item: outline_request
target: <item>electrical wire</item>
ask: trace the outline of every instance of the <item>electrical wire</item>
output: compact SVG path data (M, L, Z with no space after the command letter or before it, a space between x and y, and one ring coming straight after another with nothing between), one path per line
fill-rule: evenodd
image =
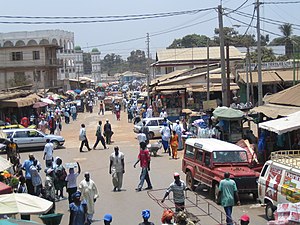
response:
M265 2L261 4L299 4L300 2L300 1L290 1L286 2L282 1L284 2Z

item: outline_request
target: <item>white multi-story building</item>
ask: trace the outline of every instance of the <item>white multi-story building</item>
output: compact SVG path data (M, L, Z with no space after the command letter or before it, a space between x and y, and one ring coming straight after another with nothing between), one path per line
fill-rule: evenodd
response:
M93 50L92 48L91 56L92 72L92 78L96 84L101 81L100 77L101 71L101 55L100 51L96 48L94 48Z
M0 33L0 89L6 89L12 87L32 84L34 88L46 88L58 86L58 80L62 80L69 77L75 77L74 33L61 30L41 30L39 31L26 31L18 32Z

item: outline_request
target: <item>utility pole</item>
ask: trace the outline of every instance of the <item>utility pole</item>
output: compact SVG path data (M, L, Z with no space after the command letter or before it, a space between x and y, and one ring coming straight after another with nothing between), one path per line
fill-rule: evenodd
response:
M222 105L225 105L226 107L227 103L226 81L225 62L225 58L224 43L224 39L223 20L223 12L222 5L219 5L218 8L219 29L220 47L221 68L221 72L222 88Z
M258 106L260 106L264 103L262 101L263 95L262 81L261 60L261 42L260 25L260 4L259 0L257 0L256 6L257 16L257 51L258 63L257 67L258 73Z
M227 95L227 102L226 106L229 107L230 105L231 100L230 96L231 98L230 91L230 62L229 57L230 59L230 54L229 49L230 51L229 44L229 40L227 40L226 47L226 62L227 74L226 87L227 93L226 91Z
M150 79L150 42L149 33L147 33L147 41L146 39L147 47L147 65L148 69L147 78L147 103L149 107L150 101L150 95L149 91Z
M207 43L207 78L206 76L207 82L207 101L211 100L210 99L210 73L209 75L210 71L209 65L210 59L209 45L209 41L210 41L208 38Z

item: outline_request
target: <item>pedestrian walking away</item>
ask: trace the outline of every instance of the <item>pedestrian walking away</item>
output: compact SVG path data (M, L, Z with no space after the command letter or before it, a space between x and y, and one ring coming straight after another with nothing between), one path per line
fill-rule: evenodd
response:
M10 138L10 142L7 146L7 151L6 149L7 156L7 160L9 160L13 165L13 169L15 173L17 171L17 167L16 169L18 159L20 159L20 157L19 150L17 145L14 141L13 138Z
M82 193L82 199L84 199L86 201L87 205L87 216L89 221L92 221L95 210L95 203L98 197L99 197L98 192L98 190L93 180L91 178L90 180L90 175L87 171L84 176L86 178L80 182L78 190Z
M183 148L182 138L182 134L183 130L180 124L180 121L178 120L176 120L176 124L175 124L173 129L176 133L178 136L178 150L182 150Z
M146 180L148 186L147 186L146 190L148 190L152 189L152 185L150 179L149 173L150 169L150 159L151 159L149 150L145 147L148 145L144 142L141 142L140 145L140 151L138 157L138 159L134 165L134 169L136 166L136 164L140 162L140 166L142 170L141 169L140 181L137 188L136 187L136 191L141 191L145 180Z
M99 106L99 110L98 115L101 115L99 114L104 115L104 105L103 100L101 100Z
M146 126L146 121L143 121L143 125L140 130L142 131L142 134L143 132L146 136L147 140L146 139L146 144L150 143L149 142L149 128L150 127Z
M147 143L147 139L146 135L141 131L143 130L140 130L138 135L137 136L137 140L139 141L139 145L142 141L143 142Z
M180 180L180 176L179 173L175 172L174 175L174 182L171 183L164 196L162 200L160 201L163 203L168 195L171 193L169 192L173 192L173 197L175 206L175 210L176 212L183 211L185 206L185 196L184 192L186 189L186 185L184 181Z
M44 153L43 160L45 160L45 164L47 168L48 168L52 167L53 157L53 149L54 149L53 145L50 141L50 139L46 139L46 143L44 147Z
M235 205L235 200L237 201L237 205L240 205L239 197L236 184L234 180L230 179L230 173L228 172L227 171L224 175L224 179L221 181L219 185L218 202L219 203L223 206L226 214L226 219L227 225L231 225L233 224L232 217L233 206Z
M110 124L108 119L106 119L106 124L104 126L104 135L106 138L106 144L111 144L111 137L113 133L112 129L111 124Z
M113 191L121 191L122 184L123 180L123 175L125 172L124 158L124 154L123 153L119 151L119 147L117 146L113 148L115 152L110 155L110 159L109 174L113 175L112 176L112 180L113 186L114 186Z
M143 222L139 223L139 225L154 225L154 223L149 221L150 215L150 211L146 209L147 210L143 210L141 214L142 214Z
M164 126L160 131L160 132L162 136L162 143L164 150L165 154L168 150L168 152L171 157L171 154L169 150L169 144L171 133L170 128L169 128L167 123L165 122L164 121Z
M77 166L78 170L75 174L75 168L73 167L69 168L69 173L66 177L65 180L67 183L67 188L68 198L69 204L73 202L72 196L77 190L77 178L81 172L81 168L79 163L77 161Z
M34 188L34 195L36 196L40 196L42 189L42 180L40 175L39 172L41 168L37 166L38 162L36 159L35 159L29 169L30 169L32 184Z
M88 140L86 134L85 124L81 124L81 127L79 137L80 142L81 140L80 152L83 152L83 146L85 145L90 152L91 148L89 146Z
M55 177L55 183L56 194L59 200L63 200L64 198L63 194L63 190L65 186L66 183L65 180L67 176L67 174L65 168L64 168L62 163L62 159L58 157L55 162L56 164L55 169L54 167Z
M97 149L96 148L98 144L100 140L102 145L103 145L104 149L107 149L104 138L102 134L102 121L99 121L98 124L96 132L96 136L97 138L95 143L93 147L93 149Z
M86 225L90 224L91 221L88 221L87 212L87 203L83 200L82 202L81 199L81 193L78 191L73 194L73 201L69 206L70 215L69 220L69 225Z

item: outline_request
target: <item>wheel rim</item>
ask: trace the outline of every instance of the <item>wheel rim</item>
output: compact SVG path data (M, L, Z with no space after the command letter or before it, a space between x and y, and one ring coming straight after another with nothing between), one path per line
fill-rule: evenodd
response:
M188 185L189 188L192 188L192 177L190 172L186 174L188 175L187 176L186 181Z
M53 143L53 147L54 149L58 148L58 142L56 141L51 142Z

